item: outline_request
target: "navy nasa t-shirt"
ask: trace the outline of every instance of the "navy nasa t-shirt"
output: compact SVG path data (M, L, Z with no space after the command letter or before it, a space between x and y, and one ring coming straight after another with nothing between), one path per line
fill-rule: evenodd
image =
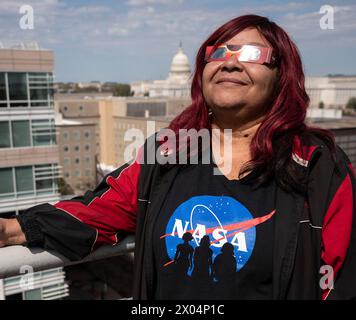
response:
M156 222L154 230L154 249L156 276L155 299L272 299L272 289L273 248L275 204L275 183L273 179L268 183L256 189L249 182L255 173L252 172L240 180L229 180L223 175L213 175L214 164L197 164L188 166L178 174L169 191Z

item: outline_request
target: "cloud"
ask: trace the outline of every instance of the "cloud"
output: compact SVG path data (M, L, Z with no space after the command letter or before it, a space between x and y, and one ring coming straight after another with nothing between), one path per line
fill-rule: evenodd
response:
M235 16L245 13L253 13L265 15L271 14L276 22L282 25L292 36L301 41L314 41L318 39L345 38L349 37L353 39L356 28L356 22L353 16L356 9L355 5L344 6L340 5L334 7L335 13L335 30L329 31L321 30L319 24L320 16L319 9L307 2L297 2L275 3L256 6L240 6L234 2L228 7L215 8L213 9L208 6L194 7L187 5L172 8L170 5L176 4L177 0L130 0L125 3L130 5L126 8L116 4L88 4L76 6L57 0L31 0L26 2L34 7L35 19L35 30L26 32L19 28L18 21L21 16L18 12L19 7L24 1L2 0L0 4L0 38L3 42L14 39L25 40L36 40L46 44L61 43L68 45L81 46L107 46L132 41L169 41L170 37L175 43L177 38L186 39L195 43L204 39L220 25ZM155 6L160 4L168 6Z
M181 4L185 1L183 0L128 0L126 4L130 6L137 6L156 5L164 5L177 4Z
M253 13L269 16L286 30L296 40L298 47L301 43L303 48L318 48L337 45L341 46L346 44L354 48L356 41L356 20L354 19L355 5L340 1L334 8L335 16L334 22L335 30L321 30L319 23L321 16L318 5L306 1L290 2L277 2L254 5L246 5L244 1L234 0L223 6L196 5L198 1L154 0L131 0L107 2L82 2L75 5L71 1L47 0L0 0L0 39L5 45L10 42L28 41L37 41L43 47L53 49L57 52L81 52L86 56L90 53L96 56L109 55L126 55L137 56L142 53L142 46L148 56L152 53L165 59L170 60L178 45L179 39L183 41L185 51L192 58L200 44L219 26L233 17L246 13ZM35 17L35 29L25 31L20 29L19 24L20 17L19 8L24 2L33 6Z
M356 39L355 29L356 31L356 22L354 14L356 10L356 5L350 6L333 6L334 10L334 29L322 29L320 25L320 21L324 14L319 13L319 10L301 14L289 13L281 17L278 22L291 34L297 39L304 43L310 43L319 46L324 43L326 45L330 45L331 41L335 46L335 43L344 44L354 42Z

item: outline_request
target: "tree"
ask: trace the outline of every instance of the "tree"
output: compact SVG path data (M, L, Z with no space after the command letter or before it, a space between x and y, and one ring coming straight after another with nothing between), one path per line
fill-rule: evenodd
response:
M131 96L132 94L131 89L129 84L116 84L113 88L113 95L116 96Z
M356 111L356 97L351 97L348 101L346 105L347 110L348 109L353 109L351 110Z
M61 178L58 181L58 185L59 191L61 195L73 195L74 193L74 192L72 188L69 184L66 183L65 179Z

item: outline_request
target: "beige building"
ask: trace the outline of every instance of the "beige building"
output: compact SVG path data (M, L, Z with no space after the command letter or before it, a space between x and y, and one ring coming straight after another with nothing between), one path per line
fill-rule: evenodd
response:
M63 193L67 183L71 188L71 190L66 189L65 193L71 193L72 190L74 194L83 194L86 190L94 188L97 184L96 173L96 145L92 143L95 139L96 135L96 124L77 122L79 121L64 120L59 112L56 121L56 125L58 137L58 145L60 152L60 162L62 169L62 173L65 184L60 185Z
M318 108L321 102L324 104L324 108L344 109L348 101L352 97L356 97L356 77L346 76L333 76L331 77L307 77L305 82L306 90L310 98L310 106L313 108Z
M99 101L94 100L80 99L72 99L60 100L56 99L55 104L55 110L63 116L63 119L82 122L81 123L93 125L95 126L95 134L91 141L92 148L95 148L95 154L98 155L100 154L100 130L99 124L100 120L99 109Z
M140 132L135 131L131 131L134 136L140 137L142 132L142 137L145 139L150 135L168 126L172 117L153 117L149 118L127 117L113 116L114 136L113 162L110 164L115 167L118 167L131 160L135 156L132 152L126 160L125 158L125 149L131 144L135 142L135 138L129 135L127 135L126 139L129 141L125 141L125 135L132 129L136 129Z
M55 117L53 91L53 73L54 56L52 51L40 49L29 49L24 46L20 49L0 49L0 209L0 217L11 217L34 205L45 203L54 203L60 200L58 181L61 175L58 148L56 140ZM43 299L50 300L62 298L68 296L68 286L65 282L65 274L61 268L37 272L33 276L34 281L33 286L30 290L23 286L23 276L0 279L0 299L37 300Z
M71 99L67 97L56 100L56 109L63 115L63 119L89 124L95 124L95 138L92 142L95 146L98 162L103 166L108 166L115 167L122 163L124 146L122 131L128 128L134 128L139 125L145 124L149 119L157 121L157 129L164 123L165 127L171 119L178 114L191 103L191 99L181 98L161 97L157 98L137 97L88 97L80 99ZM120 133L118 136L118 129Z

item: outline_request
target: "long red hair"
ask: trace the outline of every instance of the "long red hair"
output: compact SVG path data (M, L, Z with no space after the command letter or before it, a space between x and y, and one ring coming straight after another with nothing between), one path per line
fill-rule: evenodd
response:
M296 175L291 158L293 137L297 135L306 143L312 133L324 140L334 155L335 149L335 143L331 131L305 125L306 110L309 104L309 98L306 92L304 84L305 78L301 59L297 47L284 30L275 23L264 17L256 15L245 15L230 20L213 32L201 46L197 54L191 89L192 104L188 107L170 123L169 128L178 134L180 129L194 129L199 130L205 128L211 129L208 107L203 96L202 85L202 75L206 63L204 59L206 47L227 41L246 28L256 28L273 47L276 58L275 65L278 69L279 77L273 101L263 121L259 127L251 143L251 161L241 170L240 174L252 170L259 170L258 182L263 183L273 175L277 176L277 181L287 190L295 189L300 191L302 182Z

